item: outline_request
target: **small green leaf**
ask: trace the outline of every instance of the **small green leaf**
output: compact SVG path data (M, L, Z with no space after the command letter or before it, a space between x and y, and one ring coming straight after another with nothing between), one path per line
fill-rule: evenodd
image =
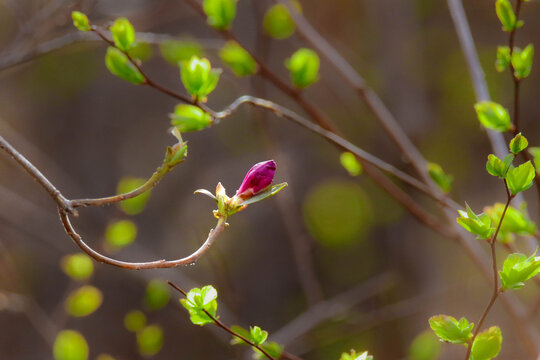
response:
M136 310L132 310L125 315L124 320L124 325L127 330L131 332L137 332L141 330L145 327L146 323L146 317L142 311Z
M212 317L217 318L217 290L209 284L201 289L197 288L190 290L187 294L186 299L181 299L180 302L188 311L190 315L190 319L193 324L202 326L206 324L213 323L213 319L204 312L207 311Z
M259 346L263 349L272 357L275 359L277 359L281 358L282 352L283 354L284 347L279 344L275 342L267 342ZM254 359L258 360L265 359L266 359L266 356L256 348L252 348L254 353Z
M85 31L90 31L90 26L88 18L84 13L77 11L73 11L72 14L73 25L80 31L87 32Z
M495 64L496 69L498 72L502 72L510 65L511 61L510 48L507 46L499 46L497 49L497 56Z
M289 37L294 33L295 29L295 23L288 9L285 5L281 4L276 4L267 10L264 16L263 23L263 27L266 34L273 38L278 39L285 39ZM299 3L295 1L294 4L300 9Z
M441 347L441 343L433 333L429 331L425 331L417 336L413 341L409 350L409 360L434 360L438 359L440 353Z
M170 297L170 293L168 285L163 281L155 279L148 283L145 293L144 299L144 303L147 308L151 310L156 310L162 308L168 304Z
M168 40L160 43L160 50L162 55L165 60L175 66L182 62L190 60L193 56L202 57L203 55L203 50L200 44L194 41L186 40Z
M153 55L153 49L151 45L151 44L144 42L137 42L132 45L132 47L128 50L128 54L132 57L130 58L138 60L142 62L147 61L151 59Z
M524 201L523 203L521 211L511 206L508 207L496 240L506 243L513 241L513 234L520 235L533 235L537 228L535 223L529 219L526 210L526 204ZM484 208L485 213L489 215L493 224L498 224L504 210L505 204L497 203L492 206Z
M194 55L188 62L184 62L180 64L181 74L181 79L187 91L196 99L200 101L205 101L207 95L211 93L216 87L221 73L221 69L212 69L209 61L205 58L200 59Z
M268 332L261 329L261 328L257 326L253 326L251 327L250 328L250 340L256 345L260 345L264 343L268 337Z
M84 337L79 332L72 330L61 330L56 337L53 348L54 360L87 360L89 353L89 347Z
M102 302L103 298L102 294L100 290L92 286L86 285L88 286L83 286L76 290L71 293L67 298L65 304L65 309L68 314L75 317L83 317L87 316L91 314L99 308Z
M529 76L531 72L534 54L534 46L530 43L526 48L522 50L516 47L513 51L511 59L512 65L514 69L514 74L516 78L521 79L525 78Z
M196 106L184 104L180 104L175 107L173 114L170 114L171 122L173 126L177 127L180 132L186 132L197 131L202 130L208 127L212 124L212 119L210 115L198 107Z
M137 235L137 227L135 223L129 220L121 220L110 224L106 229L105 234L106 241L115 248L119 249L129 245L134 241Z
M87 255L82 253L77 253L79 254L68 255L62 258L61 265L62 270L70 277L75 280L86 280L92 275L93 271L93 262L91 258Z
M236 15L237 0L203 0L203 9L207 17L207 23L216 29L221 30L229 29Z
M149 190L133 198L125 200L119 203L121 208L126 214L131 215L137 215L143 211L148 201L151 194L151 190ZM128 177L123 177L119 182L117 186L117 193L120 194L128 193L140 187L146 183L146 180L142 178Z
M237 334L244 337L244 338L249 339L251 335L249 331L240 326L236 325L231 325L231 330ZM230 342L231 345L249 345L246 343L240 338L234 335Z
M358 353L353 349L348 353L342 353L340 360L373 360L373 356L369 355L367 351L366 351L362 353Z
M285 64L290 73L290 78L294 86L300 89L303 89L318 81L319 77L319 70L320 62L318 54L312 50L305 48L301 48L294 53L290 58L286 60Z
M494 326L480 333L476 337L471 349L471 360L489 360L495 358L499 353L501 349L502 341L502 334L498 326Z
M261 192L256 195L251 197L246 200L241 202L240 205L242 206L247 205L264 200L265 199L276 194L283 189L289 185L286 183L282 183L270 186Z
M532 186L535 176L535 169L531 162L527 160L527 162L517 167L511 166L507 173L506 180L508 187L512 194L516 195L518 193L524 191L528 189Z
M135 31L133 27L127 18L118 18L110 28L111 33L116 47L122 51L127 52L131 48L134 43L135 39Z
M467 344L471 340L473 335L472 332L474 325L473 323L469 323L467 319L463 317L459 321L450 316L444 315L438 315L430 318L429 321L430 326L435 333L442 341L457 344Z
M509 154L505 156L504 161L500 160L499 158L492 154L488 155L488 160L486 164L486 169L490 175L496 176L502 179L506 178L509 169L514 158L514 154Z
M126 55L119 50L113 47L108 47L105 59L106 66L112 74L116 75L122 79L138 85L143 83L146 81L144 77L140 72L129 60Z
M343 152L340 156L340 163L351 176L357 176L361 174L363 170L363 168L361 164L357 159L355 155L349 152Z
M512 139L509 145L510 151L515 155L527 148L528 144L528 140L520 133L519 133Z
M536 252L529 257L523 254L515 253L509 255L504 262L502 271L499 271L503 290L514 289L514 290L522 288L525 284L525 282L540 273L540 257L536 257Z
M528 151L533 157L533 160L534 164L537 169L540 165L540 147L530 147L529 146ZM538 173L538 170L537 171Z
M489 239L495 229L491 227L491 221L490 217L486 214L482 214L476 215L466 203L466 211L458 210L460 217L456 219L459 224L464 228L471 233L475 234L478 238L483 239Z
M451 184L453 180L453 176L447 175L444 171L441 166L435 163L427 163L428 173L433 181L437 184L442 191L446 193L450 192L451 188Z
M474 106L477 113L478 118L480 122L484 127L497 131L502 132L510 130L512 126L509 113L505 108L498 104L494 102L487 101L483 101L478 103Z
M502 25L503 31L512 32L516 27L516 17L511 4L508 0L497 0L495 5L496 7L496 12L499 19Z
M243 48L239 44L234 41L228 41L220 51L219 55L221 59L226 65L230 67L233 72L236 76L241 77L252 75L256 73L258 69L258 65L250 54Z
M163 345L163 331L160 326L155 325L151 325L146 327L137 333L137 341L139 353L144 356L153 356L157 354L161 349Z

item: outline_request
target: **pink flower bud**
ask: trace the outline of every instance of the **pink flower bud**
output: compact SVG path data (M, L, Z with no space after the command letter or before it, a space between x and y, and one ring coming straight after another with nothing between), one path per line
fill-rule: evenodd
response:
M272 160L265 161L255 164L247 173L239 189L237 190L236 195L242 199L245 200L255 195L268 187L272 183L276 168L276 163Z

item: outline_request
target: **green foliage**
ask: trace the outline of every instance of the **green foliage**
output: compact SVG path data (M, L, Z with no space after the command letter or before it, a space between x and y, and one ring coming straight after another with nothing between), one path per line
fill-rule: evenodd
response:
M213 91L217 85L221 73L221 69L212 69L209 60L205 58L200 59L194 55L188 62L184 62L180 64L182 81L187 91L196 99L200 101L205 101L207 95Z
M429 331L425 331L417 336L413 341L409 350L409 360L437 360L441 349L441 343L433 333Z
M447 175L444 171L441 166L435 163L428 162L427 165L428 169L428 173L431 178L444 193L450 192L451 188L451 184L453 180L453 175Z
M349 152L343 152L340 156L340 163L351 176L357 176L361 174L363 170L363 168L361 164L357 159L355 155Z
M256 345L260 345L264 343L268 337L268 332L261 329L260 327L256 326L250 326L250 340Z
M290 74L290 78L294 86L300 89L304 89L319 80L319 70L320 62L318 54L311 49L301 48L294 53L290 58L285 61L285 65L289 70Z
M72 17L73 25L80 31L87 32L85 31L90 31L90 24L88 18L84 13L77 11L73 11L72 13Z
M498 326L493 326L477 335L471 349L471 353L470 360L489 360L495 358L499 353L501 349L502 339L502 334Z
M497 49L497 56L495 64L496 70L499 72L503 72L510 65L511 61L510 48L507 46L499 46Z
M65 304L65 309L68 314L75 317L84 317L89 315L96 311L100 306L102 302L103 298L102 294L100 290L92 286L87 285L73 291L67 298Z
M168 40L160 43L160 50L162 55L165 60L173 65L177 66L181 62L190 60L193 56L202 57L203 55L203 50L200 44L194 41Z
M234 41L230 41L225 44L225 46L220 50L219 55L221 59L226 65L230 67L233 72L236 76L241 77L252 75L256 73L258 69L258 65L257 64L250 54L237 43Z
M196 106L184 104L180 104L175 107L173 114L170 114L171 124L177 128L181 132L185 132L198 131L204 129L208 127L212 124L212 119L210 115L198 107Z
M526 203L523 203L523 208L519 210L511 206L508 207L497 237L500 242L507 243L513 241L513 234L520 235L533 235L537 228L535 223L528 218L526 211ZM491 207L487 207L484 209L485 213L489 215L493 224L498 224L504 210L505 204L497 203Z
M295 29L295 23L291 16L289 11L285 5L281 4L276 4L267 10L264 16L263 23L264 30L266 34L273 38L278 39L285 39L289 37L294 33ZM294 2L295 6L300 7L299 2Z
M456 219L459 224L469 232L473 234L477 235L477 238L484 239L489 239L494 231L494 228L491 227L491 220L489 215L483 213L478 215L474 213L470 207L466 203L466 211L458 210L460 217Z
M487 128L497 131L502 132L510 130L512 126L509 113L503 106L494 102L487 101L483 101L478 103L474 106L479 120L482 125Z
M163 345L163 331L160 326L156 325L151 325L146 327L136 334L139 353L144 356L153 356L157 354L161 349Z
M531 162L527 160L527 162L517 167L511 166L507 173L506 180L509 189L511 193L515 195L520 192L524 191L528 189L532 186L535 176L535 169Z
M534 46L530 43L526 48L522 50L519 48L514 48L511 59L511 62L514 69L514 74L516 78L521 79L525 78L529 76L531 72L534 54Z
M88 360L89 349L88 345L84 337L79 332L72 330L62 330L57 334L53 347L54 360Z
M342 353L340 360L373 360L373 356L369 355L367 351L361 353L357 353L354 349L349 352L351 353Z
M197 288L190 290L187 294L186 299L181 299L180 302L188 311L190 315L190 319L193 324L202 326L206 324L213 323L213 319L206 314L205 311L209 313L212 317L217 318L217 302L216 300L218 295L216 290L213 286L209 285L201 289Z
M520 133L519 133L512 139L509 145L509 148L511 152L515 155L516 155L528 147L528 140Z
M112 74L113 74L124 80L125 80L137 85L145 82L145 78L137 68L131 63L126 55L119 50L113 47L108 47L105 59L106 66Z
M490 154L488 156L488 160L486 164L486 169L490 175L496 176L502 179L506 178L507 173L514 159L514 154L509 154L505 156L504 161L499 159L496 155Z
M124 325L127 330L133 332L137 332L141 330L145 327L146 323L146 317L142 311L136 310L132 310L125 315L124 320Z
M525 282L540 273L540 257L536 257L536 252L529 257L523 254L515 253L509 255L504 262L502 271L499 271L503 290L514 289L514 290L522 288L525 284Z
M497 0L495 6L496 4L496 12L499 19L502 25L503 31L511 32L516 28L517 24L517 20L511 4L509 0Z
M168 285L163 281L155 279L148 283L145 293L144 299L144 303L147 308L151 310L156 310L162 308L168 304L170 297L170 293Z
M115 248L122 248L131 244L135 239L137 235L137 227L135 223L129 220L122 220L111 223L106 229L105 234L106 241Z
M151 190L149 190L133 198L122 201L120 204L121 209L128 215L135 215L141 213L144 209L149 198L151 194ZM117 186L117 193L120 194L128 193L140 187L147 182L144 178L127 177L123 177L119 182Z
M86 280L92 275L93 271L93 263L91 258L87 255L83 253L77 253L79 254L68 255L62 258L61 265L62 270L70 277L75 280Z
M450 316L444 315L438 315L430 318L429 321L430 326L435 333L442 341L457 344L467 344L473 337L472 331L474 327L474 323L469 323L466 318L462 317L459 321Z
M538 169L538 168L540 164L540 147L529 147L528 149L529 153L533 156L533 161L536 168Z
M123 52L127 52L131 48L135 41L135 31L133 27L127 18L118 18L110 28L110 31L112 35L115 46Z
M275 359L280 359L284 349L283 346L275 342L266 342L260 346L262 349L266 351L269 355ZM254 359L258 360L265 359L266 359L266 356L261 352L257 349L253 348L254 354Z
M135 59L141 61L141 62L146 61L152 58L153 54L153 50L152 46L148 43L144 42L136 42L138 43L134 43L128 51L128 55L133 59Z
M272 185L267 188L266 189L247 199L242 201L240 204L241 206L252 204L263 200L269 197L273 196L285 188L289 184L285 183L282 183L278 184Z
M207 17L207 23L216 29L220 30L224 30L230 28L235 17L236 13L237 0L203 0L203 9Z

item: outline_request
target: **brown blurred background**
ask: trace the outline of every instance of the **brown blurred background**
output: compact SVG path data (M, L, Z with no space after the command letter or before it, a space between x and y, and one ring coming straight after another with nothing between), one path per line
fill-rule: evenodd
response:
M51 347L40 333L40 327L77 329L87 337L92 359L102 352L120 359L140 359L134 336L123 327L123 317L130 309L143 309L144 286L153 278L174 281L185 289L211 283L218 289L221 319L228 324L257 325L268 331L291 352L312 360L335 359L352 348L369 350L378 359L406 359L413 339L429 327L427 319L439 312L476 321L488 299L490 288L462 248L426 229L365 176L350 177L339 163L339 152L322 139L272 114L245 107L232 117L202 132L184 134L189 143L189 160L167 175L153 191L144 213L129 218L115 206L81 210L81 217L73 221L89 244L101 250L106 226L115 219L131 218L140 231L134 244L114 255L127 261L183 257L198 247L214 224L212 200L192 193L197 188L213 189L219 180L232 194L252 164L273 157L278 163L276 182L287 181L290 186L273 199L256 204L229 219L230 227L196 266L168 270L128 271L97 263L91 283L103 291L104 303L96 313L81 319L68 318L61 310L66 293L74 286L59 267L61 257L78 250L60 226L54 204L46 193L4 154L0 158L0 359L52 359ZM112 195L123 176L149 177L161 161L166 146L172 144L168 116L177 102L149 88L133 86L111 75L104 66L105 45L97 40L75 44L0 71L0 133L36 165L70 198ZM452 194L461 204L466 200L475 210L505 199L504 188L483 170L490 146L473 113L474 93L445 0L320 0L302 2L305 16L367 80L386 103L427 159L438 163L455 177ZM216 52L224 42L183 0L16 1L2 0L0 6L0 59L20 54L42 43L74 31L70 17L71 10L84 10L95 24L104 24L119 16L127 16L138 31L198 40L214 66L223 67ZM321 62L321 81L305 91L308 98L322 107L350 141L409 172L403 157L355 95L326 61ZM186 311L178 307L176 292L167 307L156 311L145 310L150 322L161 325L164 331L164 346L154 359L241 359L247 349L230 347L228 337L215 329L191 325ZM490 0L475 0L465 4L492 98L510 108L511 76L494 71L496 46L507 43ZM269 39L260 31L263 14L273 2L264 0L241 0L232 31L288 82L284 61L299 47L309 47L296 35L281 41ZM244 93L261 96L302 112L284 95L260 78L238 79L226 68L208 104L219 110ZM538 146L540 75L537 65L522 87L522 129L532 145ZM504 338L500 359L524 359L528 357L501 303L496 304L485 325L501 325ZM143 66L157 81L183 92L178 69L164 61L157 46L153 46L153 56ZM540 3L531 1L522 11L526 26L518 32L517 46L532 42L540 49ZM440 359L463 357L463 348L443 344ZM518 293L527 305L536 302L538 289L530 285ZM333 306L316 308L298 323L307 328L287 327L294 318L321 302ZM410 192L437 216L441 215L431 200ZM535 189L527 193L532 218L536 218ZM313 326L308 322L323 314L334 315Z

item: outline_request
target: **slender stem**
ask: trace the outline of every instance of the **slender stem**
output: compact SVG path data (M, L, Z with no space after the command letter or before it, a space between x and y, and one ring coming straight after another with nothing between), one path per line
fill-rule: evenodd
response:
M276 360L270 354L261 347L233 330L211 314L207 310L203 308L202 311L213 321L215 325L221 328L230 334L240 339L247 344L255 348L265 355L269 360ZM187 293L176 285L170 281L167 283L176 290L186 297Z
M68 214L62 211L59 211L60 218L66 232L73 240L79 248L95 260L99 262L126 269L136 270L145 269L168 268L183 266L193 264L209 249L227 225L226 218L220 217L215 228L211 230L206 240L200 248L187 257L175 260L160 260L145 262L127 262L114 259L106 256L98 252L86 244L71 224Z

